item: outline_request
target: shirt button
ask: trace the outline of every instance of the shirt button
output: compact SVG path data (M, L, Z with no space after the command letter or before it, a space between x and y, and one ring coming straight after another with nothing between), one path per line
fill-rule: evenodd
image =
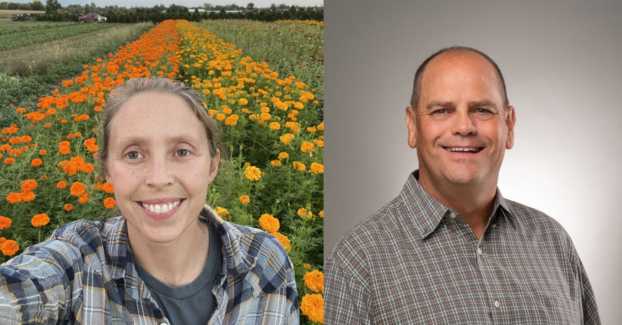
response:
M480 247L479 249L478 247L477 252L479 255L482 255L482 251Z
M496 223L492 223L494 224L491 224L491 228L496 228L497 224Z
M498 308L500 307L500 305L499 301L495 301L494 304L495 307Z

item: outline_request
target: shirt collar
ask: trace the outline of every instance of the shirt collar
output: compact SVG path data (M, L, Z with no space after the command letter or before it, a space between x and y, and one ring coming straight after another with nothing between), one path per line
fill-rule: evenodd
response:
M227 273L236 276L249 272L256 265L256 258L250 255L241 245L241 239L243 235L235 226L221 219L211 207L206 204L200 214L199 218L214 225L220 238L223 251L223 258L227 268ZM116 280L125 278L126 272L134 277L137 276L133 267L134 262L132 254L129 251L129 240L126 221L124 217L120 216L106 220L102 230L102 237L104 241L106 256L112 278Z
M411 216L415 218L414 226L419 231L422 240L434 232L444 217L448 216L453 211L448 208L430 196L421 186L418 182L419 170L415 170L409 177L400 195L406 204L406 209ZM495 198L493 205L493 216L498 212L500 217L503 216L509 220L516 231L516 224L511 214L507 200L504 199L497 187Z

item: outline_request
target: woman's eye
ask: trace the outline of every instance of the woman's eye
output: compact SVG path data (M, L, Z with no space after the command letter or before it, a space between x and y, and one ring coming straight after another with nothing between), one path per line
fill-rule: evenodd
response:
M138 159L140 154L139 153L135 151L130 151L132 152L128 152L125 156L130 159L133 160Z
M177 151L177 155L181 157L185 157L185 156L189 155L190 152L186 149L181 149Z

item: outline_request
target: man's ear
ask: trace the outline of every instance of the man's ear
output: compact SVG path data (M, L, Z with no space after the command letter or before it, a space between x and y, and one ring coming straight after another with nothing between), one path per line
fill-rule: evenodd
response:
M515 110L513 106L508 106L507 109L506 115L506 119L505 121L507 126L508 132L506 142L506 149L510 149L513 147L514 143L514 128L516 121L516 119Z
M410 106L409 106L407 107L406 108L406 115L405 120L408 131L408 143L411 148L416 148L416 117L414 109Z

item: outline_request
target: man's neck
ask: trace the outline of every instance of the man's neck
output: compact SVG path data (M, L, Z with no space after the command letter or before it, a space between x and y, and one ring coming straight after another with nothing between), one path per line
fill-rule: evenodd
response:
M457 212L469 225L478 239L482 236L492 211L496 192L496 182L484 182L470 186L457 186L454 184L444 184L440 182L434 182L429 179L420 173L418 181L422 188L433 198L445 206Z
M204 268L207 261L209 249L209 231L207 223L198 221L198 225L194 225L183 234L176 241L168 243L155 243L144 240L141 234L128 227L128 234L130 238L131 245L134 258L142 268L159 281L171 287L177 287L189 284L197 278Z

